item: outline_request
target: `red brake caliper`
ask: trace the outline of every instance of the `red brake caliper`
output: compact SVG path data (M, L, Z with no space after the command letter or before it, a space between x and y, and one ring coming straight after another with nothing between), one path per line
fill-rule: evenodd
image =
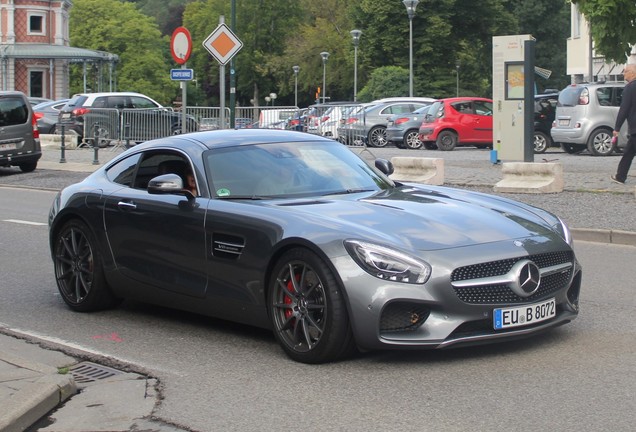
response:
M291 278L287 283L287 287L290 292L295 292ZM286 311L285 309L285 316L287 319L291 317L293 315L293 311L291 309L287 309ZM286 304L290 304L292 303L292 299L286 294L285 293L284 299L284 303ZM300 275L296 275L294 276L297 282L300 282Z

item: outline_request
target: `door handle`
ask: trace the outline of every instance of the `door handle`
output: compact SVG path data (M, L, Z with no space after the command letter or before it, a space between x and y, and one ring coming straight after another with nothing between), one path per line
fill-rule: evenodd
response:
M125 210L135 210L136 208L136 204L132 202L129 202L121 201L117 204L120 209Z

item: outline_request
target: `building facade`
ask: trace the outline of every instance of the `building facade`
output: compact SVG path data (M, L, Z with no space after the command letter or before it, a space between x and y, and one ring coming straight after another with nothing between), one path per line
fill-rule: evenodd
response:
M603 56L599 55L595 52L592 38L590 32L589 24L585 18L580 12L576 4L571 4L571 35L567 42L567 73L571 78L571 83L606 81L623 81L622 71L625 63L629 62L636 62L636 52L633 48L629 58L622 64L607 61Z
M84 79L86 83L86 64L96 64L100 70L106 66L110 74L112 87L112 72L118 59L116 55L103 52L70 47L69 34L69 16L72 5L72 0L0 0L0 86L2 90L19 90L29 96L56 99L69 97L69 64L74 63L84 63Z

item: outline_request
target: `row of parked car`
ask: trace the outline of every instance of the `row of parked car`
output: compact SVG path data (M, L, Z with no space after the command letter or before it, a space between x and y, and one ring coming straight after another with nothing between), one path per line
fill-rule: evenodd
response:
M475 97L462 97L439 99L406 97L382 99L362 104L347 102L330 103L314 105L306 112L292 119L292 128L331 137L349 145L365 144L371 147L382 147L391 144L399 148L417 149L422 148L450 151L459 146L474 146L480 148L491 148L493 141L493 103L491 99ZM615 82L608 82L573 84L560 91L552 91L535 96L534 123L534 153L543 153L550 147L557 146L569 153L577 153L586 150L593 155L600 156L620 152L627 139L625 124L617 142L612 144L612 131L620 105L624 83Z

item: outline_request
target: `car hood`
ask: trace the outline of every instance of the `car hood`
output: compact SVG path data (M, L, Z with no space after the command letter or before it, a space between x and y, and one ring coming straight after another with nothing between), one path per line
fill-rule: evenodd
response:
M302 225L340 230L352 238L357 236L371 240L401 245L406 248L417 250L436 250L539 236L558 237L550 224L559 221L555 218L549 223L544 217L553 217L548 213L521 203L488 195L444 188L430 189L401 187L370 195L361 193L342 196L334 196L319 200L287 202L283 205L288 211L301 212Z

